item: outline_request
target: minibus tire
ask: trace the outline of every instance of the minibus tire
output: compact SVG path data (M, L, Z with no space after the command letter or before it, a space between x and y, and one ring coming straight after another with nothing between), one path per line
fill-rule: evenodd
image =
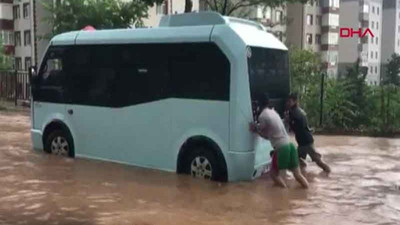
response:
M52 151L51 147L52 143L55 138L59 137L63 139L67 142L68 146L68 151L67 156L73 158L74 156L74 148L72 138L69 133L64 131L65 130L57 129L52 131L51 132L47 137L46 137L44 145L44 150L46 153L53 154Z
M185 173L194 176L196 176L192 174L191 168L193 160L197 158L204 159L204 158L208 160L208 161L211 165L212 176L211 176L210 180L215 181L223 181L224 179L222 173L223 170L219 167L221 166L218 162L216 154L211 150L204 147L203 147L198 146L191 150L188 151L190 151L185 161L184 172ZM208 178L203 178L206 179Z

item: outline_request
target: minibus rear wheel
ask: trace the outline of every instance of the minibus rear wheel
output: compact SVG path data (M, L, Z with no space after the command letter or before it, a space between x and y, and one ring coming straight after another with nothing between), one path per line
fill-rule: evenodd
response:
M74 157L74 151L71 137L68 133L63 130L59 129L56 129L51 132L47 137L45 143L44 149L46 153L57 155L65 156Z
M211 150L207 149L204 147L196 147L190 151L185 161L185 173L189 174L194 177L208 180L219 181L223 181L222 171L218 162L216 154Z

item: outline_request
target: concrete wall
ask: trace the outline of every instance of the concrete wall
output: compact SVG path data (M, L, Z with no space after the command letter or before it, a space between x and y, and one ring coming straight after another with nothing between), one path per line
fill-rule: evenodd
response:
M359 56L358 47L358 43L359 39L358 38L339 38L339 74L345 74L347 67L352 66L357 60ZM358 29L359 27L359 0L342 0L341 2L339 26L342 28L345 27L349 28Z
M304 31L303 26L304 28L303 8L302 4L297 3L295 4L288 4L287 11L287 17L290 22L287 27L287 44L290 46L298 47L299 48L303 48Z

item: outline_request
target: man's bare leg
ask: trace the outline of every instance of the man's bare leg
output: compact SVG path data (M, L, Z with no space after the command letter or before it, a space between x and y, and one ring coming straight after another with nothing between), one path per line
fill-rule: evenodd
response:
M283 188L287 188L287 186L283 179L282 178L281 174L285 171L283 170L279 171L271 170L271 174L270 172L271 177L275 184Z
M327 173L330 173L331 171L330 167L320 158L316 159L315 158L315 163L322 169Z
M307 189L309 186L309 184L305 177L303 176L299 167L296 168L292 170L292 171L295 178L302 186L303 188Z
M307 164L303 158L299 157L299 164L301 171L302 174L305 174L306 170Z

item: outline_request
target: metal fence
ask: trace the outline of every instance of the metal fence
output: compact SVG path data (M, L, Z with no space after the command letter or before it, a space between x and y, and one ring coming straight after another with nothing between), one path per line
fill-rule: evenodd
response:
M16 105L18 101L19 100L30 100L31 95L30 88L28 72L24 71L0 71L0 98L3 99L10 101L14 101Z

